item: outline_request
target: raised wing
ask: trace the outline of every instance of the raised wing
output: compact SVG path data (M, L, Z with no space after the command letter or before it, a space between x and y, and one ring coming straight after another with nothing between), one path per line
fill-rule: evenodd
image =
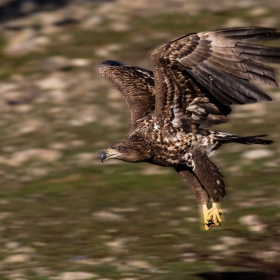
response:
M117 61L107 60L102 63L99 67L99 73L111 82L122 94L129 108L131 117L131 126L138 120L150 113L154 111L155 106L154 85L154 81L153 72L149 70L138 67L125 65Z
M164 118L172 111L173 117L173 122L178 123L183 119L198 123L203 127L228 121L224 115L230 114L229 104L237 104L253 103L259 100L271 101L268 95L256 86L250 83L249 80L256 80L278 87L273 68L255 61L271 63L280 63L280 48L250 44L246 42L262 41L280 39L280 33L271 28L251 27L243 27L218 30L213 32L204 32L186 35L165 44L156 49L152 54L152 60L154 69L156 96L156 116Z

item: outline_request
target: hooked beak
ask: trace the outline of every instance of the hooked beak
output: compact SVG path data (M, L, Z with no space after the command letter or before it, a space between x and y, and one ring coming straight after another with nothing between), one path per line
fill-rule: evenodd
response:
M107 160L113 158L117 158L115 157L119 154L113 149L109 148L108 149L102 152L100 156L101 161L103 162Z
M108 157L108 155L106 151L103 151L100 156L100 158L102 162L106 161L106 160Z

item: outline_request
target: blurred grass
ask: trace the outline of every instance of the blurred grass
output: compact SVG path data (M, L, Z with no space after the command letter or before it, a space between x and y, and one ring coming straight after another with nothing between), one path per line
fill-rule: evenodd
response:
M269 147L276 154L271 158L247 162L241 161L241 153L252 148L245 146L226 146L214 159L220 166L229 187L228 195L221 205L227 210L225 216L226 221L222 227L208 232L201 231L197 203L194 197L171 169L163 169L162 174L145 175L145 170L152 167L146 164L99 164L95 162L91 165L77 167L70 160L72 156L80 152L96 152L101 151L100 140L105 147L112 142L125 138L129 124L128 113L122 110L110 108L105 94L109 88L99 87L95 93L97 97L89 100L88 104L98 105L105 112L119 117L122 124L118 127L104 127L96 123L77 127L55 124L55 116L45 110L50 104L39 104L31 113L45 119L53 125L53 135L32 134L13 139L6 135L0 140L3 146L9 143L18 147L47 147L54 140L68 141L69 134L74 139L82 139L87 143L83 147L67 148L62 160L52 174L27 183L15 180L3 182L1 189L0 213L9 213L1 221L1 245L0 256L3 260L7 255L6 243L12 241L36 249L28 263L2 263L3 280L11 278L3 276L14 270L24 271L27 279L44 280L64 271L81 271L94 272L107 279L167 279L181 280L201 279L198 273L217 270L234 271L253 270L271 273L266 262L261 262L254 268L251 264L246 266L246 257L256 257L256 250L270 250L273 243L279 244L279 227L280 223L279 210L279 142ZM244 18L253 25L257 25L261 18L248 16L248 10L232 10L227 12L212 14L202 12L193 17L175 14L160 15L149 18L131 18L131 30L126 32L112 32L104 27L99 31L82 31L76 26L71 26L64 32L73 35L73 43L63 46L54 39L52 46L44 51L36 52L20 57L10 57L0 56L2 65L1 78L4 82L15 74L39 76L43 77L46 73L38 72L38 66L42 58L53 55L61 55L73 58L81 57L91 58L96 66L102 59L93 52L97 47L105 47L109 44L121 44L121 49L112 53L110 59L122 60L130 64L139 63L143 66L149 66L148 54L155 46L185 33L221 28L230 17ZM272 133L275 141L279 136L279 102L265 104L266 113L258 117L262 120L261 125L252 123L253 117L233 119L231 123L219 127L219 129L239 134L253 134ZM263 233L249 232L246 227L239 223L238 219L245 215L258 215L263 223L267 224L268 230ZM224 236L244 238L245 242L220 250L213 249L213 245L224 243L220 239ZM114 221L105 221L96 219L93 214L101 211L106 211L120 215L122 219ZM75 108L82 96L67 100L66 106ZM39 267L47 268L48 272L46 276L39 275L35 269ZM272 167L265 165L270 161L278 161L278 166ZM124 242L123 246L108 245L108 242ZM7 172L16 172L14 167L2 167ZM270 11L270 16L278 16L277 11ZM59 131L67 132L64 136L54 133ZM131 261L146 261L137 265ZM240 206L240 201L249 205ZM189 259L185 254L192 254Z
M75 38L70 44L66 41L64 44L60 39L61 33L51 35L52 37L52 45L46 49L35 52L19 57L8 57L4 55L0 55L2 66L1 73L2 80L15 73L20 73L25 75L32 74L37 70L39 61L48 55L61 55L71 58L82 57L99 59L94 54L94 49L109 44L117 44L122 43L125 45L116 54L119 59L129 59L130 62L139 61L138 57L143 57L147 58L148 51L153 50L156 46L183 34L208 30L213 30L218 29L225 25L229 18L245 19L251 25L260 25L261 20L271 17L278 16L278 10L269 10L269 13L261 16L255 16L250 14L250 9L231 9L233 10L214 13L200 11L196 16L187 16L184 14L161 14L146 18L135 16L129 21L130 30L120 32L111 30L107 27L110 22L103 22L101 29L83 30L74 24L64 28L64 32L63 36L70 34ZM5 47L5 39L0 36L0 50ZM142 42L138 38L145 38ZM280 27L279 23L275 28Z

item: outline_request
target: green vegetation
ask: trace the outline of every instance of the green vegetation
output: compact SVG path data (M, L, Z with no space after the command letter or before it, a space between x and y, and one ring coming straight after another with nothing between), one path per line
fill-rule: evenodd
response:
M26 279L42 280L51 279L64 271L83 271L97 274L96 279L155 279L159 280L226 279L222 278L202 278L199 273L218 271L254 271L268 273L276 277L279 272L280 263L276 260L280 253L279 233L280 219L279 212L280 202L279 181L279 142L265 148L273 151L272 156L255 160L243 160L242 154L253 147L238 145L225 146L214 158L224 174L228 187L228 195L221 205L225 210L225 224L208 232L201 230L197 203L194 196L183 184L173 170L153 167L147 164L100 164L98 154L110 143L126 137L129 129L129 116L122 98L108 99L109 86L96 82L103 78L97 77L92 66L85 70L92 74L96 88L73 95L64 102L55 105L49 101L33 103L29 112L19 114L13 109L2 114L7 116L0 141L3 155L8 156L13 153L6 146L22 150L30 148L48 148L53 143L62 143L66 145L60 160L44 164L44 168L52 171L37 179L22 180L34 169L41 167L36 160L17 166L3 164L0 194L0 239L1 279L12 279L6 275L16 270L24 274ZM157 45L185 33L221 28L230 17L245 18L252 25L258 24L260 17L247 16L246 9L209 14L202 12L193 17L175 14L158 15L150 18L132 17L129 31L117 32L106 29L106 25L99 30L83 31L75 25L67 27L64 33L73 36L72 43L64 44L58 41L59 34L53 35L53 44L48 48L19 57L8 57L1 55L1 78L2 82L11 81L15 73L32 78L42 78L47 74L38 70L39 62L48 56L61 55L71 58L90 58L95 66L103 59L93 51L117 43L122 47L110 53L110 58L149 67L148 53ZM236 111L236 118L232 117L232 122L222 125L217 129L243 135L268 133L276 141L279 137L279 101L263 105L265 110L255 117L254 110ZM69 125L68 119L72 111L82 112L86 105L98 109L97 121L79 126ZM40 118L48 128L14 136L19 121ZM247 215L257 215L265 230L251 231L239 219ZM10 262L5 259L11 254L27 254L30 258L25 262ZM92 161L84 162L75 157L82 153L94 154ZM102 123L108 115L116 121L106 125ZM69 69L70 78L79 74L78 69ZM260 252L276 252L274 257L266 257ZM278 16L277 11L270 11L270 17ZM223 240L223 237L230 237L233 243ZM74 85L75 89L79 93L79 85ZM246 114L240 119L237 114ZM57 114L53 108L61 109Z

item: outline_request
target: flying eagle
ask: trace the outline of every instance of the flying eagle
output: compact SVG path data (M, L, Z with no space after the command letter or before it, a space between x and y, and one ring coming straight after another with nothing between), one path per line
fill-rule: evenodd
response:
M231 104L239 104L254 103L260 100L271 101L270 96L249 81L256 80L277 87L274 69L261 63L280 63L280 48L254 44L250 42L266 41L280 39L280 33L271 28L255 27L242 27L225 29L209 32L191 33L170 41L155 49L151 55L153 71L110 60L104 61L99 68L100 74L109 80L122 94L129 108L131 117L131 128L128 140L117 142L111 145L101 153L101 161L116 159L134 163L141 162L147 162L166 167L173 167L193 192L202 206L203 222L206 230L211 229L213 225L219 226L222 221L221 212L218 208L218 202L226 193L223 177L218 168L209 158L214 152L224 144L234 142L245 144L270 144L274 141L261 139L266 135L241 136L219 131L209 130L210 126L227 122L227 117L231 112ZM207 204L210 199L213 208L208 209Z

